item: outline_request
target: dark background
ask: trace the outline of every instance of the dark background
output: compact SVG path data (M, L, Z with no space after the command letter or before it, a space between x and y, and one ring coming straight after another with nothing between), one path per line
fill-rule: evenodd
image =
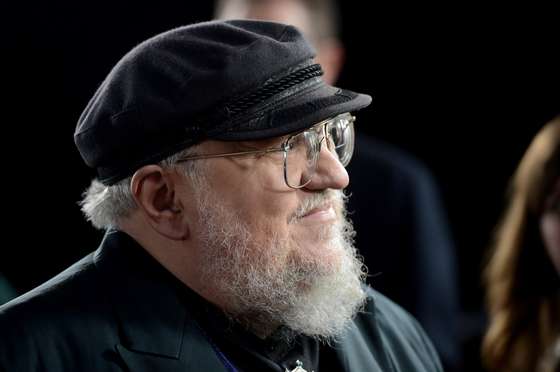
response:
M376 99L371 108L359 115L359 129L403 148L423 161L432 171L442 191L458 252L462 308L467 313L475 313L481 309L480 271L493 228L503 207L506 184L523 152L538 129L560 111L559 28L551 8L530 9L525 5L498 8L449 6L371 5L366 9L354 2L341 3L344 41L348 51L347 62L339 83L343 87L373 95ZM83 163L73 143L73 130L80 113L102 80L121 56L144 39L175 26L209 19L212 14L211 2L178 1L154 4L122 1L113 3L23 3L6 11L2 63L3 195L5 243L0 251L0 269L19 291L26 291L52 276L96 247L101 235L85 222L76 203L94 175Z

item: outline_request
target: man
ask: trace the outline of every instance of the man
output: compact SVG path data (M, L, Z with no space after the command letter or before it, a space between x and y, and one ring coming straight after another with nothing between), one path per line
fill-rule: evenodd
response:
M367 136L358 127L356 152L348 168L352 181L347 191L352 197L347 206L357 234L356 243L369 269L368 281L373 287L405 308L421 323L433 342L447 371L455 371L460 368L461 348L457 327L459 315L458 281L455 262L455 250L437 188L429 171L415 159L397 148ZM323 78L329 84L335 83L343 66L345 51L339 36L340 25L336 3L332 0L217 0L215 17L222 20L243 18L271 20L294 25L307 36L317 50L317 60L325 71Z
M441 371L437 355L419 325L401 309L363 284L364 269L352 244L353 231L345 216L343 189L349 182L344 168L353 153L353 112L367 106L372 98L323 83L321 67L313 61L313 50L295 28L278 23L251 21L205 22L175 29L145 41L122 58L101 85L80 118L74 139L85 162L99 174L87 191L82 206L86 215L96 227L108 229L99 249L43 285L0 308L0 368L13 371Z

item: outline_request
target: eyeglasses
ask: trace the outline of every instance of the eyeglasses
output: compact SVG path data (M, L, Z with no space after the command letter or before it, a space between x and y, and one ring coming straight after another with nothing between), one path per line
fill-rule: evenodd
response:
M278 152L283 152L283 176L288 187L295 189L303 188L311 182L312 178L316 172L322 144L326 138L327 148L335 155L343 166L348 166L354 151L354 129L353 124L356 118L347 112L323 121L304 131L290 136L285 140L279 148L273 148L227 153L191 155L181 158L176 162L223 157L229 157L264 154Z

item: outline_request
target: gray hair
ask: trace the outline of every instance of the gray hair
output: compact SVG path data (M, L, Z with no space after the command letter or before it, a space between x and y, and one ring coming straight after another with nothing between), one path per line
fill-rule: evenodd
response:
M103 185L97 178L93 180L87 190L82 194L82 200L78 203L87 220L91 222L94 227L98 229L108 229L112 227L118 227L120 220L130 215L137 207L130 188L132 176L110 186ZM185 176L192 180L200 179L202 172L201 161L191 161L180 164L176 162L182 157L192 155L198 146L194 146L168 157L157 164L164 168L171 168L175 167L183 171Z

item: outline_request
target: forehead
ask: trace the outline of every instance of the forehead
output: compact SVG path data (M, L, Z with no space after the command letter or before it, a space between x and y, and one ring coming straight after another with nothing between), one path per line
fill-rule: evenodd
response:
M262 149L274 147L279 147L290 135L285 135L287 136L274 137L256 140L235 141L206 140L198 145L198 152L205 154L251 150Z
M264 139L245 141L240 141L236 143L242 146L253 146L258 148L267 147L274 147L279 145L285 142L290 138L307 131L313 131L318 132L322 130L324 124L330 121L330 119L316 123L309 127L304 129L281 136L273 137Z
M335 125L342 123L336 118L343 119L343 114L337 116L328 118L321 121L315 123L308 127L304 129L281 136L264 139L246 141L242 141L236 142L243 145L253 145L257 147L266 146L272 146L276 144L280 144L284 142L290 138L298 135L304 132L314 131L320 134L326 124L328 128L329 127L334 124Z

